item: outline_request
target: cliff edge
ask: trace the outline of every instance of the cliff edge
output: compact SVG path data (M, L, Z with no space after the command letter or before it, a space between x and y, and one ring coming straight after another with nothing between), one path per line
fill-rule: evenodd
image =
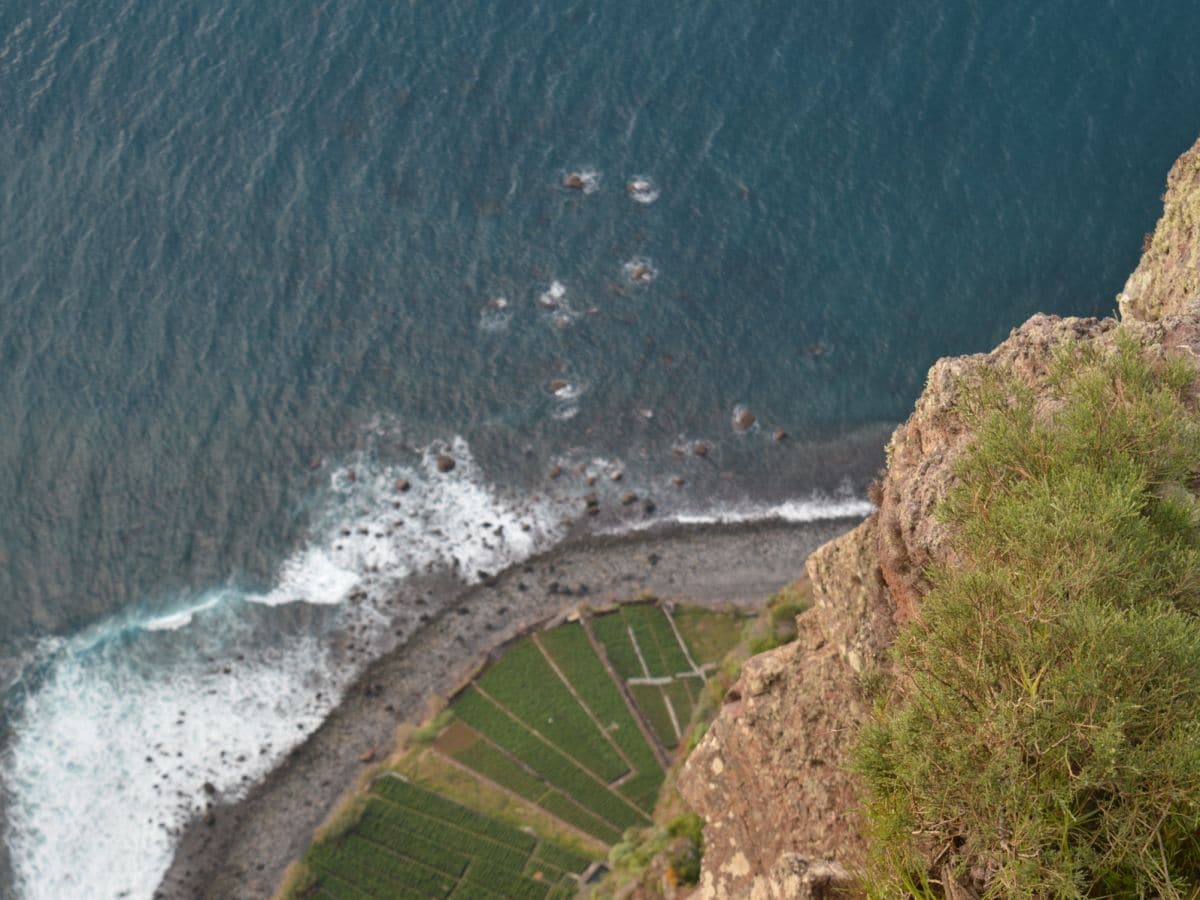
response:
M816 551L806 562L816 603L798 619L799 638L793 643L749 660L725 700L724 708L684 768L679 789L706 821L704 867L695 897L705 900L830 897L852 894L853 874L864 861L866 842L854 780L844 765L855 735L870 710L869 686L889 665L887 652L899 627L916 613L928 588L928 567L954 564L948 527L932 514L955 482L955 464L973 436L963 409L962 385L985 369L1004 369L1030 389L1039 404L1055 404L1048 382L1056 350L1071 342L1111 351L1119 323L1131 330L1151 353L1183 350L1200 358L1200 145L1198 141L1170 170L1163 214L1119 300L1122 321L1035 315L990 353L943 359L936 362L910 419L895 430L889 446L886 472L873 490L878 510L855 529Z

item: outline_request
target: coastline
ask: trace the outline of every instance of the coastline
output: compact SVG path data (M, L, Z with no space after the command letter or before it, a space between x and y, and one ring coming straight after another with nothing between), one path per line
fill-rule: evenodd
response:
M452 692L491 652L527 628L585 601L595 604L636 597L643 592L699 603L754 605L802 573L804 560L813 550L861 521L853 517L794 523L777 519L737 523L671 524L635 533L575 537L506 570L484 584L469 587L444 579L429 584L445 598L441 611L400 646L369 665L318 729L240 800L215 803L211 811L193 820L183 832L170 867L154 896L169 900L204 898L270 898L288 865L303 852L313 832L364 769L359 757L372 751L379 758L391 751L397 726L421 716L429 699Z

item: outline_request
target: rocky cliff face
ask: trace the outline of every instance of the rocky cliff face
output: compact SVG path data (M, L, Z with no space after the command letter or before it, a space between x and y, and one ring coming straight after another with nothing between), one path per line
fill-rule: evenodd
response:
M925 574L930 565L950 564L947 529L932 513L954 481L955 462L972 436L961 409L960 383L981 369L1005 367L1042 397L1056 347L1072 341L1111 346L1118 321L1037 315L1016 330L992 353L938 360L910 419L896 430L889 445L887 470L879 486L878 511L854 530L816 551L805 564L814 587L815 607L800 617L798 641L749 660L708 734L688 762L679 783L684 796L707 821L702 879L695 896L704 900L819 898L845 895L865 847L852 778L843 767L857 727L869 711L863 681L888 663L886 652L897 627L916 614L928 585ZM1189 352L1200 361L1200 141L1170 171L1164 214L1119 299L1123 322L1151 348Z
M1164 202L1164 213L1145 245L1142 259L1118 298L1122 318L1153 321L1182 311L1183 304L1200 295L1200 140L1192 148L1180 157L1170 170Z

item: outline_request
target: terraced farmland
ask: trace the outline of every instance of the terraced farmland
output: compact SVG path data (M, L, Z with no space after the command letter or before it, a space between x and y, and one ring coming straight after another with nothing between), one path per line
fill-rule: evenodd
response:
M670 612L654 604L631 604L607 614L589 617L522 639L454 700L450 709L473 733L473 740L460 734L438 748L452 759L518 795L530 800L540 784L543 793L534 801L545 810L608 845L628 826L649 824L670 756L685 733L705 678L704 666L717 660L709 657L698 659L685 634L693 624L701 625L699 646L722 655L737 641L738 628L716 629L714 615L731 622L732 616L714 613L689 619L685 627L677 626Z
M685 608L674 613L653 604L636 604L521 638L449 703L453 716L427 748L413 752L452 778L433 782L416 772L416 780L521 824L537 824L541 837L394 775L377 777L359 819L339 837L314 844L303 859L315 879L301 895L305 898L509 898L539 900L575 896L593 859L563 844L600 848L618 842L626 828L649 825L672 753L685 734L709 671L739 639L742 624L733 615Z
M385 775L375 780L363 814L350 832L338 839L313 845L304 860L317 877L310 896L341 900L431 898L513 898L517 900L555 900L572 897L578 892L578 878L592 863L587 857L448 800L396 777Z

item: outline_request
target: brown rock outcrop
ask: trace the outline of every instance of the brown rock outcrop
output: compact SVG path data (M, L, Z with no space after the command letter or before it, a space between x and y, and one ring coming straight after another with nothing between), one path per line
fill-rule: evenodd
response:
M888 468L878 488L879 510L854 530L816 551L806 562L816 601L813 608L799 617L796 642L749 660L707 735L685 766L678 785L685 798L706 820L706 849L697 899L714 900L831 897L852 890L850 877L865 851L854 781L844 766L857 728L869 711L862 675L888 665L886 652L898 626L914 616L927 589L929 567L952 564L950 527L933 513L955 482L956 462L974 434L964 407L964 387L989 370L1009 372L1032 391L1040 413L1052 412L1054 401L1047 381L1057 352L1070 344L1088 344L1104 352L1114 348L1118 321L1035 315L990 353L938 360L910 418L895 430L887 450ZM1200 141L1171 168L1163 218L1119 300L1125 325L1151 352L1188 352L1200 362Z
M888 447L888 471L883 481L879 517L878 561L902 622L912 616L918 598L928 589L927 570L930 565L953 563L947 548L949 529L932 514L953 483L956 460L971 436L962 407L962 387L985 369L1007 369L1036 392L1043 387L1057 348L1074 341L1095 341L1108 333L1118 324L1114 321L1035 315L990 353L941 359L932 366L911 418L895 430Z
M1144 247L1143 256L1118 298L1122 319L1151 321L1182 312L1188 302L1200 297L1200 140L1173 164L1168 175L1163 214Z
M849 737L869 709L858 687L859 672L882 661L882 651L893 639L890 606L873 560L876 541L875 517L817 551L807 564L817 600L814 609L798 618L798 640L747 662L721 713L687 763L679 784L685 798L706 819L704 871L695 897L701 900L750 897L756 900L836 896L833 889L848 882L845 866L863 849L850 776L840 767Z

